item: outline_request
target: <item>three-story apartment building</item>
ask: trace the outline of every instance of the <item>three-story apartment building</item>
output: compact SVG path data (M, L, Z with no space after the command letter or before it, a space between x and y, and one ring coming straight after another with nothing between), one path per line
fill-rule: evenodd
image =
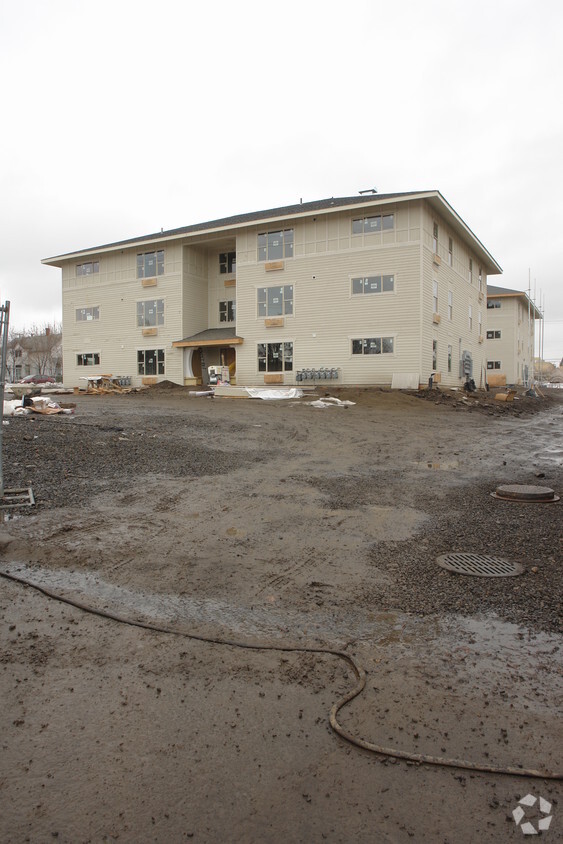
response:
M62 269L64 381L69 386L77 386L86 375L107 374L130 376L134 386L166 379L179 384L205 382L209 365L227 365L239 385L297 384L309 373L321 373L341 384L378 385L425 383L434 372L443 385L459 385L470 375L478 383L485 378L487 363L485 338L487 277L503 272L488 250L438 191L332 198L235 216L64 254L42 261Z

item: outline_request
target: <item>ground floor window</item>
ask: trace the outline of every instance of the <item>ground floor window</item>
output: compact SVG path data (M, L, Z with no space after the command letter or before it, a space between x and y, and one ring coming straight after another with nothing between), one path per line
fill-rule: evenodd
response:
M487 361L487 369L490 370L500 370L501 368L501 361L494 361L491 360Z
M452 346L448 344L448 372L451 373L452 369Z
M258 344L257 350L258 360L258 372L287 372L293 370L293 342L282 342L276 343Z
M77 355L77 366L92 366L100 364L100 353L82 353Z
M374 338L352 339L352 355L385 354L392 354L394 351L394 337L376 337Z
M165 372L165 364L164 349L155 349L153 350L139 350L137 353L138 375L163 375Z
M432 351L432 368L433 370L437 370L437 362L438 350L437 352L438 347L437 340L433 340Z

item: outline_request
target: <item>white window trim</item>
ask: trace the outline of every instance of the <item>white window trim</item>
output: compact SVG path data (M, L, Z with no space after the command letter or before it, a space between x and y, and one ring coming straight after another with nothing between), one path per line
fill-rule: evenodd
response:
M349 274L349 294L348 298L352 300L359 300L363 301L364 297L377 299L383 296L391 296L397 294L397 279L398 277L396 272L380 272L370 272ZM382 291L379 293L367 294L363 293L359 294L354 294L352 291L352 285L353 279L374 277L379 275L382 279L384 275L393 277L393 290L389 291Z
M151 298L141 297L135 300L135 315L134 313L135 326L136 329L150 328L150 327L159 328L164 328L166 325L166 315L167 309L165 296L158 296L158 298ZM154 326L139 326L137 323L137 305L140 303L155 301L160 301L158 300L162 300L164 309L163 316L163 322Z

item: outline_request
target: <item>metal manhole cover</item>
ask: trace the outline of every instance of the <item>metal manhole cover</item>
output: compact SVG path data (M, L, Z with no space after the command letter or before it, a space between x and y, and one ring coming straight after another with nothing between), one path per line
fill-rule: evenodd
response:
M548 487L522 484L508 484L498 486L495 491L491 493L492 497L503 500L523 502L536 502L549 503L559 501L559 497L554 492L554 490Z
M462 552L446 554L437 557L436 561L441 567L453 572L460 574L484 577L503 577L519 575L524 570L522 565L494 556Z

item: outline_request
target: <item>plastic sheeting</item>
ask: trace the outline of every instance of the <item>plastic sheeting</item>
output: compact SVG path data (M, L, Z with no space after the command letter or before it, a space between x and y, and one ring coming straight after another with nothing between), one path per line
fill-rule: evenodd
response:
M274 389L266 388L260 388L246 387L246 391L251 398L258 398L264 400L296 399L303 397L303 391L297 388L278 388Z

